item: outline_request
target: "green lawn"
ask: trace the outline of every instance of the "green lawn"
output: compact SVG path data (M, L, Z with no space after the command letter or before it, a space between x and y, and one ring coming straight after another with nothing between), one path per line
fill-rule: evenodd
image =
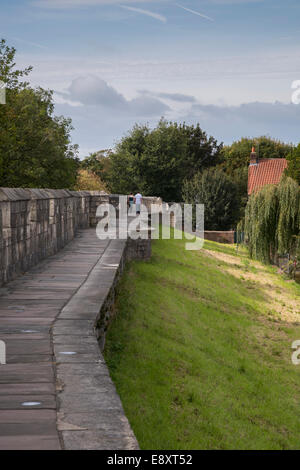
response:
M249 260L244 250L237 255L234 247L207 242L202 251L185 251L183 240L158 240L153 242L153 255L150 262L130 262L120 283L116 307L116 316L107 336L105 357L128 418L142 449L300 449L300 368L291 363L291 342L300 338L300 309L299 302L300 286L280 278L275 269Z

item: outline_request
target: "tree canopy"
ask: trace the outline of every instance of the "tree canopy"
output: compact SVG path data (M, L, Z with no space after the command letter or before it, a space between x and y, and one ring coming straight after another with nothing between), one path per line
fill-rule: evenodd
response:
M288 163L288 167L286 171L286 174L290 177L297 181L300 186L300 144L294 149L293 149L287 157Z
M242 138L238 141L234 142L230 145L224 147L223 149L224 165L228 171L233 171L238 168L248 166L250 159L250 155L252 147L255 146L259 158L287 158L293 148L293 145L284 143L279 140L266 136L261 136L254 138Z
M106 185L104 181L108 169L110 164L109 156L111 152L110 148L105 150L101 150L97 152L91 153L80 162L76 186L76 190L101 190L106 191Z
M208 167L213 166L219 163L222 146L212 137L208 137L198 124L194 126L189 126L184 123L179 124L162 119L152 131L147 125L137 125L117 144L116 149L110 156L110 166L107 176L107 182L111 192L127 194L138 190L145 195L159 195L166 201L180 201L183 181L190 178L196 173Z
M211 168L205 170L201 173L196 174L191 180L185 180L183 187L183 199L185 203L196 204L205 204L204 224L206 230L230 230L238 220L239 214L239 203L237 195L237 188L233 181L219 168Z
M236 184L237 188L240 211L240 217L243 217L248 198L247 190L248 176L248 169L252 147L254 146L259 158L288 158L293 149L293 145L284 143L279 140L266 136L261 136L254 138L248 138L244 137L230 145L224 146L222 150L222 161L221 165L232 180Z
M300 229L300 189L298 184L291 178L283 176L279 185L267 185L251 195L246 208L245 219L245 236L251 256L264 262L274 261L277 255L292 254L295 249L296 237L299 233Z
M31 72L31 67L21 70L16 69L14 61L16 50L7 46L4 39L0 43L0 78L6 85L6 105L0 105L0 186L8 187L73 188L76 182L78 162L76 145L72 145L70 134L72 129L71 120L63 117L54 117L53 92L40 88L32 89L27 82L22 80Z
M80 191L106 191L105 185L104 184L100 178L94 173L88 170L84 169L79 169L78 171L76 184L75 189L75 190Z

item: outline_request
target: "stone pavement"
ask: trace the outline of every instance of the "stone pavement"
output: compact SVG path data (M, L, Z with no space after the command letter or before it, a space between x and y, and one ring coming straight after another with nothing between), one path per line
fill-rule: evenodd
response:
M126 242L117 240L101 241L96 238L94 228L80 231L75 239L57 254L43 261L19 278L0 289L0 340L5 341L7 350L7 365L0 365L0 449L56 450L63 449L138 449L138 444L130 427L98 346L94 326L102 304L110 289L122 260Z

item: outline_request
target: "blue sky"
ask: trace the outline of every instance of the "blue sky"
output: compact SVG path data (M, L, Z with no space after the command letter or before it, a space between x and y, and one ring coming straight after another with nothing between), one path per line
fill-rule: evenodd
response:
M34 84L55 90L56 113L71 117L74 125L73 140L80 145L81 157L93 151L110 147L128 131L135 122L155 125L161 116L174 120L196 123L220 140L228 143L241 137L268 134L283 140L296 143L300 141L300 105L291 104L291 85L294 80L300 80L300 0L126 0L1 0L0 35L17 48L17 61L20 66L34 65L30 80Z

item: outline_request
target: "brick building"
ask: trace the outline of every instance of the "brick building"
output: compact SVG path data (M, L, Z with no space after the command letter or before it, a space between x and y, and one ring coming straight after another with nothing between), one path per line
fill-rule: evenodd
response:
M261 189L264 185L269 184L278 184L284 171L287 167L288 163L286 159L282 158L269 158L259 159L256 152L254 146L251 153L250 162L248 173L248 195L251 195L252 192Z

